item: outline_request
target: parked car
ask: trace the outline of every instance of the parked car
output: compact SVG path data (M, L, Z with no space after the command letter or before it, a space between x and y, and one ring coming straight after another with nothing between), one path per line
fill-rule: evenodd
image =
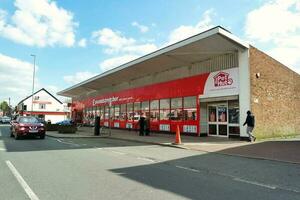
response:
M15 137L16 140L19 139L24 136L37 136L44 140L45 136L45 129L44 124L40 123L38 119L34 117L30 116L20 116L15 120L11 121L11 137Z
M11 119L11 118L7 116L4 116L0 118L0 122L4 124L6 123L10 123Z
M72 120L64 120L59 122L58 122L55 124L62 125L73 125L74 124Z

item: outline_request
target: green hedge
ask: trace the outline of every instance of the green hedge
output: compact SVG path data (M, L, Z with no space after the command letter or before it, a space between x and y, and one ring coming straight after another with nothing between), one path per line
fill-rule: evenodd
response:
M59 125L58 128L58 132L61 133L76 133L77 129L77 127L73 125Z
M45 127L46 125L46 130L49 131L58 131L58 129L59 125L57 124L46 124Z

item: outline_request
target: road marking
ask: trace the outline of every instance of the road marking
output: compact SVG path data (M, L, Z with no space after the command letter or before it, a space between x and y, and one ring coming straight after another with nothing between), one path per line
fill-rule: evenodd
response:
M81 145L70 142L65 142L59 139L55 139L59 142L64 144L80 147L78 146L82 146Z
M6 151L6 149L4 148L0 148L0 151Z
M150 162L153 163L157 162L154 160L154 159L142 157L137 157L137 159Z
M37 196L32 190L26 182L22 177L20 174L10 161L7 160L6 163L9 168L19 183L25 191L28 196L31 200L39 200L39 198Z
M236 181L250 184L263 187L274 190L278 188L275 186L265 184L256 182L255 181L251 181L243 179L237 178L232 179L235 181Z
M195 169L182 166L176 165L175 167L186 170L194 172L201 172L199 170Z
M126 153L118 151L113 150L109 150L110 152L121 155L125 155Z

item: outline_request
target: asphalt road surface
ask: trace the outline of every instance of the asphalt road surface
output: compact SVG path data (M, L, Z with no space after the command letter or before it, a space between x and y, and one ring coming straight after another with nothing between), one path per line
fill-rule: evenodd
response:
M0 125L0 200L35 199L45 200L110 199L202 199L240 199L261 199L300 200L300 165L274 161L253 159L187 150L111 139L96 138L88 139L58 139L48 137L44 140L36 139L15 140L9 137L9 126Z

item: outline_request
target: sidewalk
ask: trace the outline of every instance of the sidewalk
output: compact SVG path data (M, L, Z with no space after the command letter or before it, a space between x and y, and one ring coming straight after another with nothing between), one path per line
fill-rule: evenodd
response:
M58 132L50 131L46 132L47 136L59 138L107 138L116 139L139 142L150 144L155 144L180 148L207 152L212 153L212 152L217 153L253 158L273 160L300 164L300 154L296 153L300 148L300 138L284 140L268 141L263 141L251 143L234 139L215 137L204 137L182 136L181 135L182 145L173 145L175 138L175 134L171 134L151 133L150 136L139 136L137 131L133 131L114 129L111 130L111 136L106 135L102 136L93 136L93 128L89 127L80 127L76 134L59 134Z

